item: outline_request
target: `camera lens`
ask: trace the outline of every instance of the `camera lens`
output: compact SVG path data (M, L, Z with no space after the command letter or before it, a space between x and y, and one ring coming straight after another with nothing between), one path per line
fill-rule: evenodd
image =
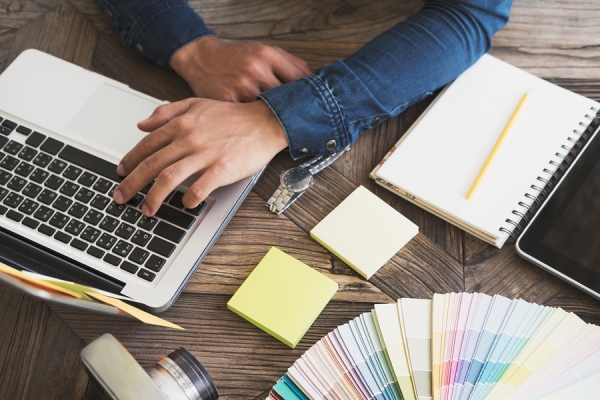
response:
M217 389L209 375L199 362L190 352L183 348L179 348L167 356L162 359L155 365L147 370L149 374L157 384L168 399L177 400L216 400L219 396Z

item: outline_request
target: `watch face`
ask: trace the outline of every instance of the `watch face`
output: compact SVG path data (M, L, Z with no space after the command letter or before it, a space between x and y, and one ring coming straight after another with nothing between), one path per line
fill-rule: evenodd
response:
M299 167L294 167L284 172L281 177L281 185L285 188L292 192L299 192L303 191L307 189L311 186L313 181L313 177L306 169Z

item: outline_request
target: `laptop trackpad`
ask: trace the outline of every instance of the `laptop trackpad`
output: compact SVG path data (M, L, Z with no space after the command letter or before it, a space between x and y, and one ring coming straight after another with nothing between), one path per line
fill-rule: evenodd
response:
M137 123L149 117L152 113L161 103L153 101L129 91L104 83L99 88L66 126L66 130L76 135L78 140L91 147L114 156L120 158L138 143L146 134L137 128Z

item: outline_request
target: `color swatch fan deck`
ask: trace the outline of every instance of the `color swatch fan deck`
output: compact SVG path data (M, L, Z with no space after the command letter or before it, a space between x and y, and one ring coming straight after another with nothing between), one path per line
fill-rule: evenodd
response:
M600 327L586 323L573 313L516 299L477 293L434 294L433 299L401 299L396 303L375 305L372 311L361 315L331 332L306 351L288 370L272 389L268 398L272 400L296 400L319 399L442 400L557 399L600 399Z

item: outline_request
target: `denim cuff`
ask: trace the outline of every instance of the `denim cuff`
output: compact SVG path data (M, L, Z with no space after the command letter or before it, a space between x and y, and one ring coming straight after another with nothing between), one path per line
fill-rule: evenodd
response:
M112 13L113 22L126 46L135 53L147 60L170 70L170 59L177 50L189 43L203 36L214 35L212 31L207 27L201 17L183 0L168 0L154 3L135 16L135 20L128 21L126 16L119 15L118 10ZM107 1L100 6L110 13L112 7ZM100 5L101 1L95 0Z

